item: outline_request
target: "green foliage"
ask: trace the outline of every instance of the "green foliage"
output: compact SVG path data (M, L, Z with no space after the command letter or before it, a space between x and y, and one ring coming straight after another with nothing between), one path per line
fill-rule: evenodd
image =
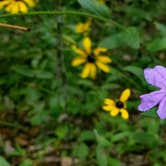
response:
M96 149L96 154L97 162L99 166L107 166L108 165L107 156L105 152L104 153L104 148L103 147L98 145Z
M97 0L80 0L60 1L55 4L54 0L42 1L29 12L44 11L64 11L63 16L55 15L31 15L0 18L1 22L19 25L24 25L30 27L31 31L25 32L9 29L0 29L1 40L0 45L0 117L0 147L1 151L0 166L19 165L19 166L44 165L42 164L52 165L47 161L52 161L54 165L61 165L63 161L74 162L70 165L87 166L113 166L130 165L134 166L136 161L142 165L165 166L166 160L165 156L166 152L165 133L166 120L160 120L156 113L157 107L151 110L143 113L138 112L137 108L140 101L139 95L149 92L155 88L148 85L144 78L143 68L159 65L165 65L166 59L165 53L166 45L165 8L165 0L127 0L123 1L111 0L106 0L106 3L102 3ZM81 78L80 74L83 68L83 64L77 68L71 67L71 60L78 55L70 48L74 44L81 46L82 38L88 34L92 41L92 47L103 47L108 49L107 54L112 60L110 67L110 73L105 73L97 69L97 76L95 80ZM127 103L127 109L129 112L129 120L125 121L119 115L115 117L111 117L109 113L102 110L103 103L105 98L111 98L117 101L121 93L125 88L130 88L132 93ZM85 22L91 19L91 27L89 32L85 34L80 34L75 32L75 28L76 24ZM62 20L62 24L57 23Z
M10 165L1 155L0 157L0 165L6 166L10 166Z
M106 139L106 138L98 134L98 133L95 129L94 133L95 131L96 140L99 146L100 147L106 147L110 146L110 142L107 140ZM100 149L101 148L99 148L99 149Z
M149 51L154 52L162 50L165 50L166 48L166 37L162 37L164 38L160 38L152 40L152 42L148 43L147 48Z
M126 29L122 31L109 36L110 37L107 37L101 41L100 46L105 47L111 49L127 46L132 48L135 49L139 49L141 41L140 40L139 34L138 30L134 27L130 27L126 28Z
M80 158L81 159L85 159L87 157L89 149L86 144L82 144L84 143L80 144L79 145L74 147L73 151L73 155L76 157Z
M19 166L32 166L33 165L33 161L29 159L24 160L22 163L21 162Z
M139 67L135 66L126 66L124 69L124 70L129 72L136 76L137 76L137 79L138 77L143 84L145 82L143 73L143 69Z
M111 165L117 166L121 166L122 165L120 161L114 158L109 157L108 160L110 164L108 165L112 166Z
M110 17L110 11L108 7L103 3L100 2L96 0L78 0L78 1L82 7L88 11L100 16L109 17Z

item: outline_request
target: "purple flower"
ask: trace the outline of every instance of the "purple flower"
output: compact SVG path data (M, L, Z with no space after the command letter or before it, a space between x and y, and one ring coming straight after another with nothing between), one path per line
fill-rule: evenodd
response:
M141 102L139 106L138 105L138 110L141 111L146 111L157 105L159 105L157 112L158 116L162 119L166 118L166 68L162 66L156 66L153 68L148 68L144 70L144 72L145 78L148 83L152 85L160 88L161 89L147 94L145 94L140 96Z

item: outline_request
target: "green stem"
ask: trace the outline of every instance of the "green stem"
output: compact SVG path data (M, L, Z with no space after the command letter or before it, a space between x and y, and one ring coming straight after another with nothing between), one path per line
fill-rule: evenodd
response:
M36 11L27 13L9 14L4 14L0 15L0 18L6 18L18 16L28 16L43 15L76 15L87 16L92 17L98 19L102 21L107 21L105 20L109 21L107 19L101 16L99 16L89 13L85 12L73 11Z
M10 122L2 121L0 121L0 126L5 126L13 128L17 128L22 129L23 127L18 124Z
M37 11L31 12L24 14L26 13L10 14L2 14L1 13L0 18L7 18L21 16L29 16L44 15L77 15L91 17L97 19L101 21L108 22L109 24L109 22L114 25L118 27L123 29L123 26L117 22L109 18L106 18L102 16L100 16L86 12L74 11L67 10L65 11Z

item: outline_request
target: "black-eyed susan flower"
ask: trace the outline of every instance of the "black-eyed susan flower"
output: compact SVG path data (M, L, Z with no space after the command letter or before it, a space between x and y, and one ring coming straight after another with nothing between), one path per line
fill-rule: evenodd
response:
M84 23L81 22L76 25L75 30L77 33L84 33L82 34L87 35L90 30L91 23L91 19L89 19Z
M76 54L77 53L80 56L75 58L74 58L72 62L72 66L74 67L78 66L82 64L85 64L81 74L81 77L84 78L91 77L89 78L95 79L96 75L97 69L98 68L107 73L110 71L108 64L111 63L111 58L110 58L107 56L102 54L106 53L107 49L105 48L95 48L93 51L91 48L91 41L89 37L85 37L82 42L83 48L83 49L78 48L75 44L72 48Z
M125 89L122 93L118 101L115 101L109 98L106 98L104 101L104 103L103 110L108 111L109 111L109 112L111 116L115 116L119 114L120 113L122 118L124 119L128 119L129 117L128 111L126 110L127 106L126 107L126 102L128 99L131 93L130 89Z
M1 0L0 3L0 9L5 8L6 12L8 12L12 14L15 14L20 12L23 13L27 13L28 11L28 7L34 7L36 3L36 0Z

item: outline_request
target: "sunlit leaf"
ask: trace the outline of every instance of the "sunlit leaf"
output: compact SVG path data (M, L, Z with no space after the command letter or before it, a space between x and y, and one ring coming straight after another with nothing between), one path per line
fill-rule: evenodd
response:
M140 46L141 41L140 38L138 30L134 27L129 27L123 31L121 31L103 39L100 43L101 48L102 47L105 47L111 49L122 47L130 47L134 49L138 49Z
M108 7L103 3L98 2L100 1L94 0L78 0L79 4L85 9L88 11L93 13L97 15L108 17L110 17L110 11Z
M162 51L160 50L165 50L166 48L166 37L160 37L162 38L158 38L153 40L147 44L147 50L153 52Z
M10 166L10 165L6 159L4 157L0 156L0 166Z

